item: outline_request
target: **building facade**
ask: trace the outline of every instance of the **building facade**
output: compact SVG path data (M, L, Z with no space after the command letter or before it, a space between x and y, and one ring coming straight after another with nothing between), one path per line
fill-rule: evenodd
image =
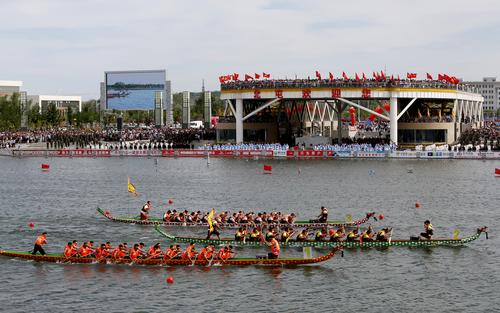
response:
M50 104L55 104L58 109L71 107L73 111L81 112L82 106L82 101L81 96L63 96L57 95L53 96L49 95L29 95L27 99L31 101L31 106L38 105L41 114Z
M0 96L9 96L13 94L14 93L19 93L23 83L22 81L14 81L0 80Z
M484 77L482 81L473 81L466 83L476 88L477 88L477 92L481 94L484 98L483 109L486 110L490 110L497 111L500 107L500 81L497 81L497 77Z

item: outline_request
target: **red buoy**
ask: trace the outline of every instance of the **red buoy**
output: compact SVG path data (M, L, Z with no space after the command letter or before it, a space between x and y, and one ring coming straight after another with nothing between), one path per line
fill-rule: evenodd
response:
M44 170L48 170L50 168L49 164L41 164L41 169Z
M168 203L169 205L173 204L173 200L172 199L168 199Z
M174 282L174 280L172 276L168 276L170 277L167 277L166 282L169 284L173 284Z
M415 204L415 208L420 208L420 203L417 201Z
M379 219L382 220L384 219L384 215L383 214L379 214Z
M31 223L28 224L28 225L32 230L35 226L35 224L31 222Z

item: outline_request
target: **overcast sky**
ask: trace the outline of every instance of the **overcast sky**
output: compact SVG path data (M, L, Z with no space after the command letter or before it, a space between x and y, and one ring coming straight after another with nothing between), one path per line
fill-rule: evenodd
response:
M421 75L441 72L476 81L484 76L500 76L500 1L425 0L415 1L390 0L364 1L277 0L227 1L219 0L183 1L151 0L146 1L116 0L26 0L4 1L0 3L0 80L22 80L26 91L31 94L82 95L84 99L99 98L99 82L103 81L104 71L121 70L166 69L174 91L200 91L203 78L208 89L218 89L218 76L234 72L240 73L269 72L274 77L313 77L316 69L327 75L330 70L338 77L344 70L351 76L356 72L368 73L386 68L388 73L406 75L407 70Z

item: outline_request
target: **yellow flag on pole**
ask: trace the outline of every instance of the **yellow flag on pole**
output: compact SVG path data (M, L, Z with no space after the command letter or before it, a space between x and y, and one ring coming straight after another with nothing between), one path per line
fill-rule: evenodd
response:
M131 182L129 176L128 179L128 192L134 194L134 196L137 196L136 188L135 187Z
M214 230L213 225L213 219L215 214L215 210L213 208L208 215L207 217L207 221L209 226L209 230L212 232Z

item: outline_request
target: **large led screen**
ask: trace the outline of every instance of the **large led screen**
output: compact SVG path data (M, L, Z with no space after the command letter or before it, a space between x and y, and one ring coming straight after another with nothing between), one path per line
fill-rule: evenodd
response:
M106 109L129 110L154 110L155 91L164 91L166 74L164 70L159 71L137 71L105 72L106 88Z

